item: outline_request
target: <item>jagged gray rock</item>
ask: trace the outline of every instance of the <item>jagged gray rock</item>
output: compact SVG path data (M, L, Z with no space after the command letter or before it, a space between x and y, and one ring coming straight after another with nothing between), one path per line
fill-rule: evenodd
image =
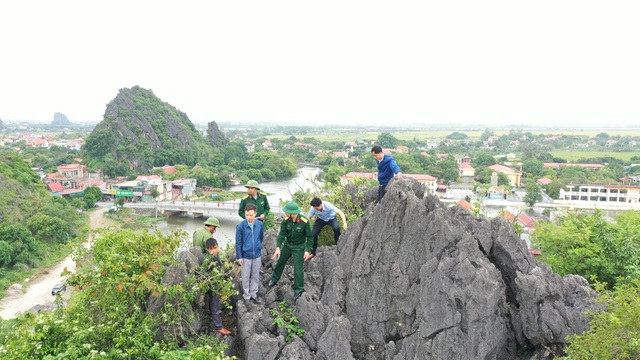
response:
M224 134L219 128L215 121L208 122L208 127L206 131L207 135L206 136L207 140L216 148L221 148L228 144L229 142L228 138Z
M561 354L567 335L584 331L589 327L583 311L594 308L595 293L580 276L560 277L530 255L524 242L518 239L512 226L504 219L479 219L460 206L446 207L433 195L425 195L423 185L409 178L392 180L381 204L371 205L374 192L360 205L367 208L366 215L352 224L340 239L338 246L320 248L317 257L305 265L305 295L294 305L292 298L292 266L287 266L282 278L272 291L264 288L270 277L274 263L270 258L275 246L275 231L267 234L263 262L268 270L262 280L261 292L265 294L268 308L274 308L277 301L286 301L296 308L295 313L306 332L302 339L283 346L276 358L353 359L511 359L527 354L532 359L548 359ZM275 342L264 337L278 332L266 333L261 325L261 338L252 338L251 329L245 328L245 348L250 338L252 347L271 347ZM294 346L302 355L291 357L289 349ZM267 359L252 351L250 359Z

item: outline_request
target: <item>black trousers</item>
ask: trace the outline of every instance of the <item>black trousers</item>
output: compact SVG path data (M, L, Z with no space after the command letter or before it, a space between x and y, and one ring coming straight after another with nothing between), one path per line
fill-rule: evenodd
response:
M331 219L327 222L319 218L317 218L313 226L312 235L314 240L312 252L315 256L318 243L318 238L321 231L324 226L330 225L334 232L334 239L337 245L340 234L341 234L339 224L336 218Z
M386 185L380 185L379 188L377 202L380 203L382 199L386 192Z

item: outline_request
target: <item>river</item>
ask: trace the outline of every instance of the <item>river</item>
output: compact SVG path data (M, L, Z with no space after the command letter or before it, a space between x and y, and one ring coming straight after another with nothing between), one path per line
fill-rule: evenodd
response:
M320 173L321 169L316 167L301 167L297 172L295 176L291 178L282 180L260 183L261 190L268 193L268 198L270 206L277 206L282 202L290 201L293 193L298 189L313 190L314 183L308 179L313 179ZM158 230L164 233L168 233L172 231L181 229L191 234L202 226L206 218L194 218L191 215L186 214L182 215L176 215L161 221L154 223ZM220 221L221 225L213 236L219 241L221 248L223 248L228 244L233 244L235 240L235 227L243 219L236 215L224 215L214 214ZM246 192L244 185L237 185L229 188L229 190ZM308 212L308 204L300 204L304 212Z

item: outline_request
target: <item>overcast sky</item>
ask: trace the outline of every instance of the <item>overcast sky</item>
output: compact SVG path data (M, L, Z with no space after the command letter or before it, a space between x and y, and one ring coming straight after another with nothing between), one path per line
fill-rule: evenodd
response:
M434 124L640 126L640 1L370 1L139 1L45 1L3 1L0 5L0 119L52 121L55 112L63 112L71 122L101 121L107 104L122 88L136 85L153 90L158 97L185 112L193 122L230 121L316 124L327 123L385 125L408 123Z

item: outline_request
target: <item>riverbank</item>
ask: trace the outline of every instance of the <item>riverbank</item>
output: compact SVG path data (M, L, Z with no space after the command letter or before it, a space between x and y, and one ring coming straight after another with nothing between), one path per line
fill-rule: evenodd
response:
M29 310L35 307L49 307L54 303L55 297L51 295L51 290L55 284L64 282L65 278L61 276L62 272L66 269L73 272L76 266L71 256L70 255L54 266L44 269L38 274L7 290L6 297L0 300L0 317L6 320L15 318L19 314ZM91 229L95 229L112 225L112 222L103 215L108 208L99 208L89 214L89 225ZM72 291L68 289L62 295L63 299L68 300Z

